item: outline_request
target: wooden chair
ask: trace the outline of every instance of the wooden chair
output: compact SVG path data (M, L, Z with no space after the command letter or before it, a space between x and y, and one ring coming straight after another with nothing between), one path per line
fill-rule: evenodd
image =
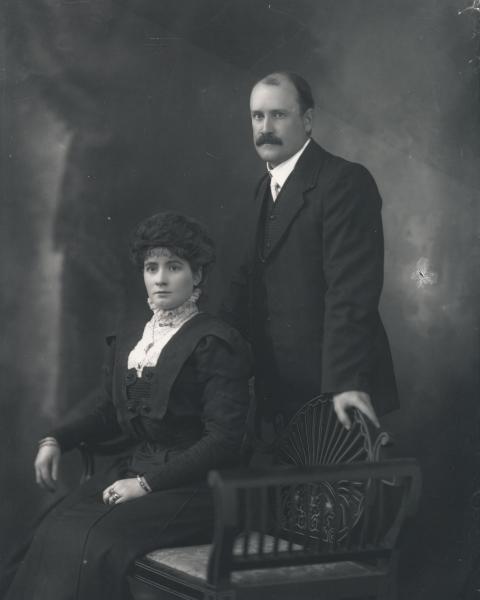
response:
M170 598L220 600L312 599L369 598L394 599L396 594L397 541L406 519L415 513L420 490L420 470L413 459L378 461L381 448L389 442L389 436L381 431L374 439L370 427L361 414L354 411L352 430L346 431L338 422L328 398L320 397L312 400L297 413L274 447L278 465L267 469L210 472L209 479L215 499L215 530L212 544L157 550L136 561L132 577L158 592L158 600Z

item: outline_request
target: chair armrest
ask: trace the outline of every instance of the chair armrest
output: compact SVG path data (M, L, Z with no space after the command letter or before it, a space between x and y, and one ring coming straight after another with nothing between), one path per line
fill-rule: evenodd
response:
M270 466L266 468L254 468L215 470L210 471L208 478L209 485L214 488L243 488L263 486L299 484L311 482L312 480L321 479L325 481L336 481L340 479L349 479L356 478L367 479L372 477L386 479L392 478L392 474L399 477L410 476L420 485L420 470L417 459L411 458L396 458L373 463L360 462L312 466Z

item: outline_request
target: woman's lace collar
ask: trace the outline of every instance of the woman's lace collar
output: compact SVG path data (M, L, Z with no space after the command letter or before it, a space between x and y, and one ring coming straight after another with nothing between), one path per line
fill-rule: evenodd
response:
M188 299L181 305L175 308L167 310L158 308L154 306L150 299L147 300L150 307L153 312L152 323L153 327L167 327L174 328L179 326L188 319L198 312L197 302L200 296L200 291L197 287Z

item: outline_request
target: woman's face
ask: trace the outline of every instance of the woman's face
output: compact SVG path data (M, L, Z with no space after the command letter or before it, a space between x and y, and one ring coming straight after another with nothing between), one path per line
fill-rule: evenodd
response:
M193 273L189 263L165 248L154 248L145 257L143 273L146 289L151 303L157 308L164 310L175 309L186 301L192 294L195 286L199 284L201 279L201 272Z

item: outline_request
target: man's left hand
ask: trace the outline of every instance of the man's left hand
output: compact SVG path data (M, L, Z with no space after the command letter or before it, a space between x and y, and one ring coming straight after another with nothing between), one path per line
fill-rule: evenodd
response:
M371 402L369 394L359 391L346 391L336 394L334 394L332 400L335 412L342 425L349 431L351 427L351 420L347 412L348 408L352 407L356 408L372 422L377 427L381 427Z

